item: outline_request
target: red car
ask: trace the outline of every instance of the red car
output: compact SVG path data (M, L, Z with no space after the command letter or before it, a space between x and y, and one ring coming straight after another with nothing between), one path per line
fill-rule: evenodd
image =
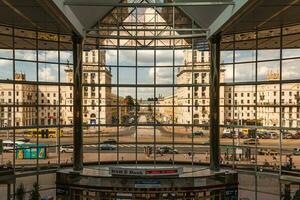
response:
M300 139L300 133L299 132L295 134L293 134L291 135L292 139Z

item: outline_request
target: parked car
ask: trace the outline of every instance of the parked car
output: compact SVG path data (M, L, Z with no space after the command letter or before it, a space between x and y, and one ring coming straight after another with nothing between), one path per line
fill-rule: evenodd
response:
M113 144L103 143L99 145L99 149L102 150L115 150L116 149L116 145Z
M64 146L60 146L60 152L63 153L73 153L74 149L72 145L62 145Z
M253 138L246 140L243 142L243 144L248 145L255 145L256 143L259 144L259 140L257 138L257 140Z
M292 136L294 136L290 133L285 134L283 135L283 139L292 139Z
M257 133L256 132L257 138L264 139L265 139L269 136L267 136L267 132L265 131L259 131Z
M282 131L283 137L283 139L293 139L292 136L294 135L292 133L286 130L284 130Z
M278 155L278 152L276 150L272 149L258 149L258 154L261 155Z
M193 132L190 136L189 134L189 137L203 137L204 136L204 132L202 131L197 131Z
M223 132L223 134L228 134L233 132L229 129L224 129Z
M279 136L278 135L276 132L263 132L263 133L260 138L265 139L278 139Z
M110 139L103 141L102 144L109 144L116 145L117 143L118 142L114 139Z
M160 148L159 146L156 152L159 154L168 154L173 153L178 154L178 150L176 149L171 148L173 147L167 146L161 146Z
M222 136L220 137L225 138L232 138L233 137L233 133L231 132L223 132Z
M291 138L294 139L300 139L300 133L298 132L299 133L292 134Z
M209 145L210 144L209 140L206 140L200 143L203 145Z
M223 135L220 137L225 138L239 138L237 137L241 138L244 138L245 136L243 132L237 130L233 131L231 131L225 130L227 131L223 131Z
M293 155L300 155L300 148L294 148L293 153Z

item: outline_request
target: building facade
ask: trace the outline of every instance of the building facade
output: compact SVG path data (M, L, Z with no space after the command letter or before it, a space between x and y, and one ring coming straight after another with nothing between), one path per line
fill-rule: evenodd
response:
M184 51L184 65L177 68L176 77L176 83L183 86L178 86L175 90L174 99L174 122L180 124L194 124L196 125L201 124L208 125L209 121L209 106L210 102L209 85L209 81L210 59L208 51ZM160 105L172 105L173 96L168 96L160 99ZM171 118L172 108L161 109L161 115L167 115L163 120L168 120ZM224 71L222 68L220 79L224 79ZM194 87L188 87L184 86L186 84L194 84ZM223 103L224 99L224 95L221 95L221 100ZM223 88L221 88L221 94L223 93ZM220 120L224 120L223 118L223 114Z
M14 125L14 118L13 113L15 112L15 126L52 125L57 125L59 121L61 125L69 125L73 123L73 111L72 107L73 101L73 86L42 85L26 84L20 81L26 81L26 75L20 72L16 72L15 77L16 82L15 87L15 94L13 94L13 84L0 84L0 100L1 104L0 113L0 127L9 127ZM111 84L111 74L105 65L105 52L94 50L83 53L83 83L88 85L83 87L83 116L85 124L111 124L113 118L111 108L112 107L106 106L111 104L111 98L112 96L110 87L97 87L92 84ZM64 70L66 75L66 79L68 83L72 83L73 79L73 71L72 67L67 66ZM38 111L35 107L37 103L40 105ZM15 111L13 106L13 99L15 99Z
M227 125L233 124L240 125L260 125L274 127L278 127L281 122L283 127L292 128L300 127L300 109L298 106L300 102L300 83L290 83L288 84L265 84L256 86L254 85L226 86L220 88L220 123ZM25 84L21 81L26 81L26 75L20 72L16 72L15 77L16 84L0 84L0 101L2 106L0 108L0 127L7 127L12 126L14 122L16 126L49 125L57 125L59 121L61 125L69 125L73 123L73 112L72 108L73 94L73 88L70 86L62 86ZM183 86L176 87L173 95L158 98L156 110L156 118L162 123L191 124L209 124L209 52L205 51L184 51L184 65L177 68L176 76L176 83ZM83 72L83 116L84 124L88 125L99 124L115 124L120 119L128 113L123 97L117 98L116 94L112 94L111 88L98 86L111 84L112 76L111 72L105 65L105 53L97 50L89 51L83 53L83 59L84 63ZM279 72L275 71L269 71L266 75L266 81L272 81L279 80ZM66 66L65 70L67 82L71 83L73 78L73 71L72 67ZM225 69L221 68L220 81L224 80L224 75ZM194 88L185 86L184 84L194 84ZM40 104L38 112L35 106L37 102ZM119 103L119 112L116 108L118 99ZM15 87L15 94L13 94L13 87ZM15 109L13 101L15 97ZM13 113L15 113L15 123L14 117Z

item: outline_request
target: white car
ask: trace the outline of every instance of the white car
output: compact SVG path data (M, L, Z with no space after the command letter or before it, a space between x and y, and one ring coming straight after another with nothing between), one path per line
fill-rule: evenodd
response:
M74 149L73 150L73 146L69 145L65 145L67 146L61 146L60 148L60 152L63 153L73 153Z
M224 129L223 132L223 134L230 134L232 131L229 129Z

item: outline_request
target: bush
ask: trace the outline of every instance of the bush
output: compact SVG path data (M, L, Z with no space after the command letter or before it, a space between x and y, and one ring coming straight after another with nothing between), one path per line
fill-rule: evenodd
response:
M25 189L26 190L24 185L22 182L18 187L16 191L16 199L19 200L25 200L25 191L26 193Z
M33 188L30 194L30 200L40 200L39 187L39 186L36 182L33 184Z

